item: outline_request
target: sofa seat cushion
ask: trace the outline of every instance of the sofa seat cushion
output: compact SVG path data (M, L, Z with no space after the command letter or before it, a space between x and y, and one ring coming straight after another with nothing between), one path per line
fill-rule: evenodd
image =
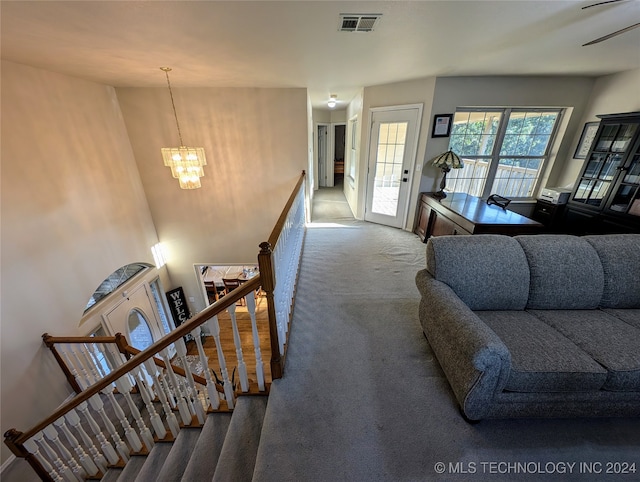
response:
M510 351L512 362L509 376L504 390L515 392L565 392L599 390L607 380L607 371L570 340L547 324L525 311L475 311L476 315L498 335Z
M534 310L530 312L563 334L591 356L595 360L608 370L608 378L602 389L613 391L640 391L640 330L626 322L601 310Z
M640 309L602 309L607 313L639 329L640 329Z

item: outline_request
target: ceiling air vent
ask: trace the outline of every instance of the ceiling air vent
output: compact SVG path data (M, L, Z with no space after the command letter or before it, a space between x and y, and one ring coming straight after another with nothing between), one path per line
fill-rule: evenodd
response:
M382 14L340 14L340 24L339 31L348 32L372 32Z

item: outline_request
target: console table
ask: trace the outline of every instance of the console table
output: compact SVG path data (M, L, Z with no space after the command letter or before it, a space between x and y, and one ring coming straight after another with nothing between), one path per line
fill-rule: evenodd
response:
M543 224L511 211L503 209L495 205L489 205L482 199L465 194L459 193L450 194L447 198L440 200L434 197L433 193L422 193L420 197L416 226L414 231L424 243L430 236L485 234L503 234L513 236L523 234L534 234L542 232L544 228Z

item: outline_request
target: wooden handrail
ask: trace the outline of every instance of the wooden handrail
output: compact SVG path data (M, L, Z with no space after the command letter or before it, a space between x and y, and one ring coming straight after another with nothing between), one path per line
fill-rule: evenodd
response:
M153 357L159 352L224 310L235 303L241 298L255 290L261 285L260 273L205 309L187 321L146 349L135 355L131 359L90 387L83 391L68 402L62 405L49 416L25 432L20 433L12 439L15 444L22 444L71 410L90 398L147 360Z
M116 344L117 340L115 336L89 337L55 337L46 333L42 335L43 341L47 347L51 348L51 345L58 343L76 344L87 343L112 343Z
M306 172L303 170L297 182L297 183L290 196L273 229L271 234L268 239L267 243L268 242L271 248L274 248L279 238L284 226L287 217L293 203L298 194L300 188L306 176Z

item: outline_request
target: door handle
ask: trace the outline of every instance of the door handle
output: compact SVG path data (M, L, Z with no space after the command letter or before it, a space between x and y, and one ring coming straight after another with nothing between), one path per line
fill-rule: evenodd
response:
M402 181L402 182L406 182L409 180L407 178L403 178Z

